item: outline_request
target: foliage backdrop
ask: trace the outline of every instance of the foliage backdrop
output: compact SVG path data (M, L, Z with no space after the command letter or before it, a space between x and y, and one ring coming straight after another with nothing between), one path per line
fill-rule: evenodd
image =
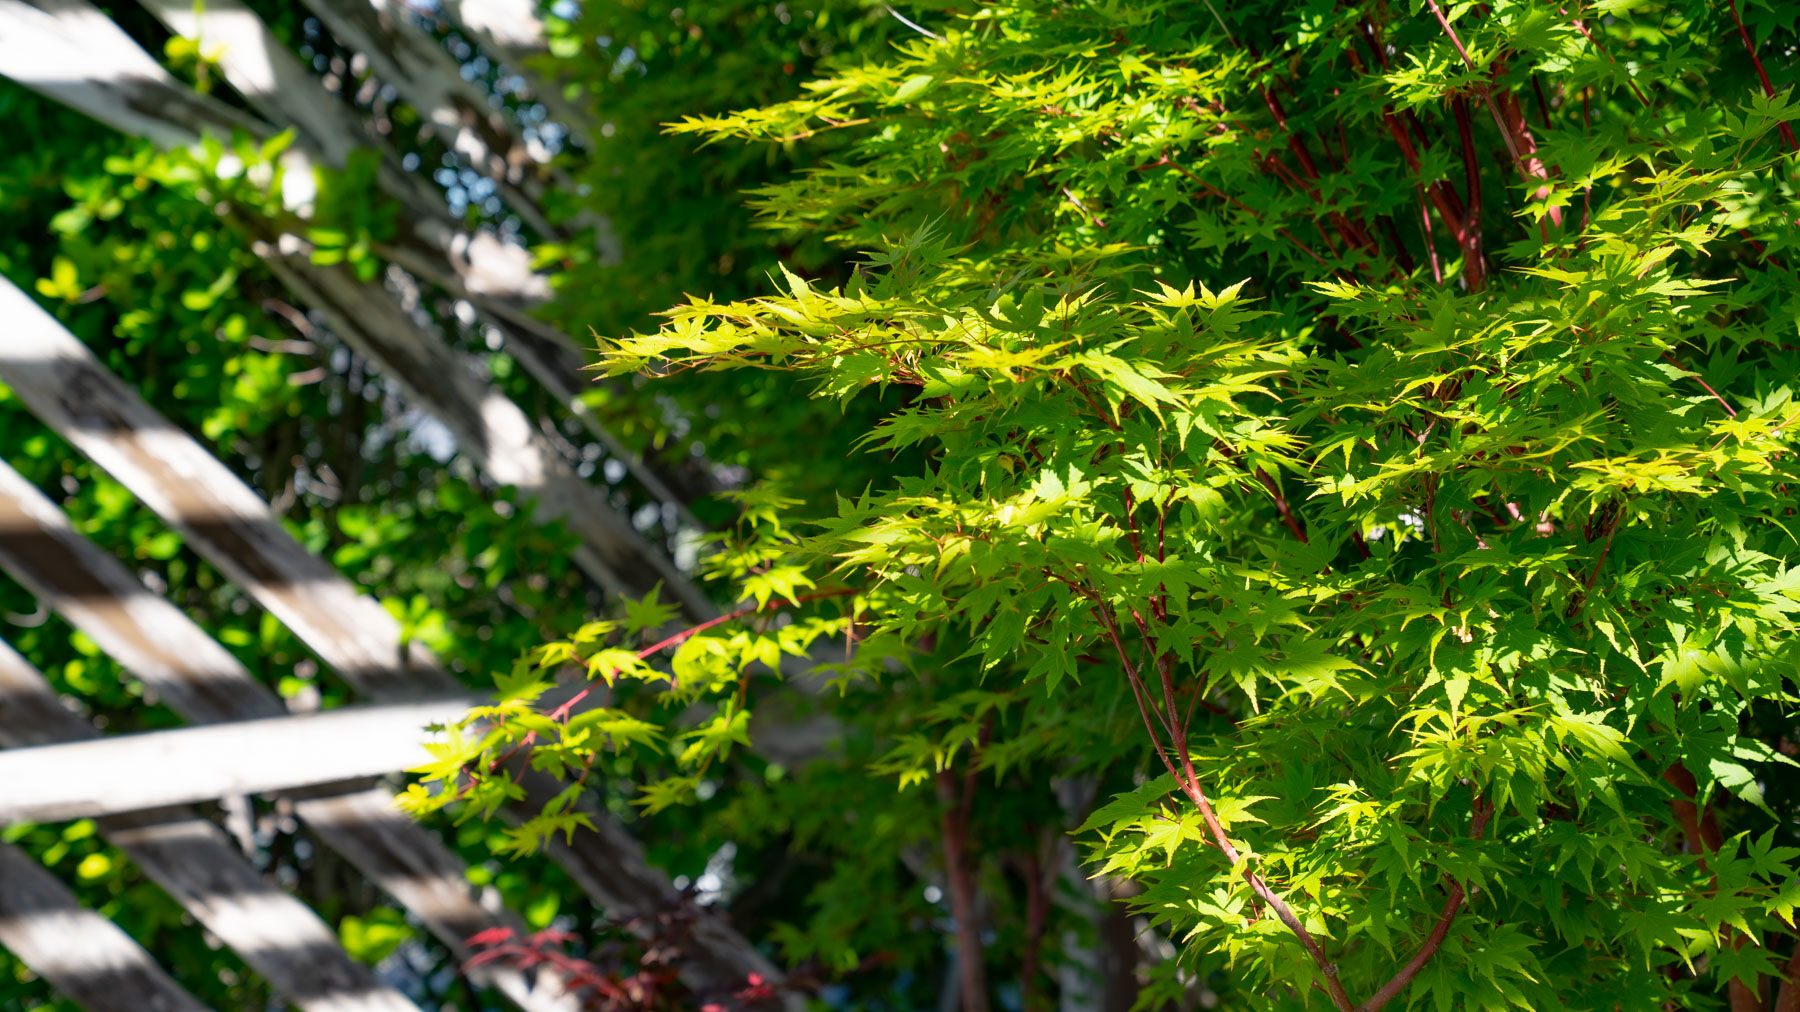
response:
M1025 1L896 11L881 5L599 3L553 9L546 73L593 115L587 143L560 155L567 186L545 202L568 230L541 237L486 203L402 102L379 112L468 211L531 240L558 293L543 315L595 340L606 377L587 399L720 532L701 563L739 619L666 642L669 608L600 599L569 566L566 536L526 524L387 383L303 316L199 192L217 182L15 87L0 91L0 113L32 139L0 163L0 271L35 290L160 410L201 435L282 510L290 529L382 597L477 687L500 681L499 730L448 748L416 799L446 822L499 788L456 779L537 729L539 762L601 771L586 782L676 872L836 1008L1062 1007L1788 1009L1798 1006L1793 615L1800 605L1793 527L1795 324L1792 27L1779 4L1072 4ZM0 402L5 454L288 695L342 696L301 647L12 402ZM8 830L226 1008L262 1004L260 986L79 825ZM366 959L409 962L416 993L475 1006L380 897L355 892L271 811L264 852ZM173 724L83 640L3 583L7 637L114 731ZM529 847L554 818L517 833L462 820L457 844L531 918L598 944L610 929ZM570 439L575 457L628 508L646 499L450 300L424 310ZM527 706L572 665L594 677L601 715L546 726ZM352 64L315 23L272 8L263 14L300 53ZM823 715L838 737L809 758L780 751L792 728ZM209 81L206 54L165 50L191 81ZM616 260L586 230L602 219L619 239ZM16 1001L47 996L14 964Z

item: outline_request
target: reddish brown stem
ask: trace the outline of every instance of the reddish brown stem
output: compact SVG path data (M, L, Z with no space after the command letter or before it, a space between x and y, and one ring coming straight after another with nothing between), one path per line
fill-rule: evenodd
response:
M1472 123L1466 98L1458 98L1452 102L1465 170L1467 212L1463 228L1458 236L1464 259L1463 274L1466 289L1471 293L1481 291L1485 286L1485 267L1482 256L1480 219L1481 209L1481 191L1478 158L1473 137Z
M1042 942L1048 920L1048 890L1038 852L1035 848L1027 854L1025 862L1026 891L1026 936L1021 975L1021 1005L1025 1012L1036 1012L1039 1007L1038 983Z
M1144 682L1131 660L1109 606L1093 591L1071 584L1096 603L1096 613L1114 646L1157 754L1171 774L1200 812L1209 837L1233 867L1239 864L1239 853L1227 836L1200 784L1185 739L1172 735L1172 741L1180 758L1179 770L1164 747L1157 732ZM1354 1005L1338 978L1338 970L1285 901L1270 888L1256 872L1246 865L1241 875L1257 897L1274 910L1278 918L1296 937L1324 979L1323 987L1339 1012L1354 1012Z
M1725 399L1702 377L1697 373L1691 373L1695 379L1714 399L1718 401L1729 416L1735 420L1737 413ZM1685 372L1692 372L1683 366L1669 353L1664 353L1661 358Z
M1339 979L1337 966L1331 962L1288 904L1265 883L1262 878L1246 866L1241 875L1257 896L1274 911L1278 919L1296 936L1324 979L1322 985L1336 1007L1347 1012L1354 1008L1347 992ZM1226 835L1209 801L1199 783L1185 739L1177 739L1176 744L1181 763L1181 773L1176 779L1200 812L1209 835L1229 864L1236 866L1240 860L1239 853Z
M957 931L959 981L963 1012L989 1012L987 986L977 907L977 894L968 852L968 824L975 784L974 756L970 756L960 795L953 771L946 769L935 774L942 810L940 820L947 882Z
M1698 792L1695 778L1683 765L1677 763L1664 770L1663 779L1677 790L1678 797L1671 802L1671 809L1683 831L1689 851L1699 857L1702 871L1710 871L1705 856L1719 850L1723 843L1722 833L1710 809L1702 810L1697 803ZM1728 998L1732 1012L1765 1012L1759 988L1734 977L1728 982ZM1724 931L1725 940L1736 950L1751 942L1750 937L1728 926ZM1714 875L1715 889L1719 882Z
M1500 132L1514 164L1527 180L1548 181L1547 170L1535 154L1536 146L1516 100L1510 93L1503 93L1497 101L1492 83L1504 66L1496 63L1478 89ZM1436 0L1427 0L1428 5L1468 70L1479 72L1465 47ZM1561 209L1551 208L1547 215L1559 227L1562 223ZM1546 185L1535 191L1540 199L1549 193Z
M1583 188L1583 208L1579 231L1585 232L1590 222L1592 189L1591 185ZM1582 93L1584 136L1591 136L1591 110L1588 89L1584 89ZM1585 237L1581 240L1585 243Z
M641 650L636 655L640 660L647 659L663 649L678 645L696 634L724 623L763 611L781 607L791 603L797 604L815 600L853 595L860 592L853 588L837 588L830 590L801 595L791 600L773 598L764 604L738 609L690 627Z
M1436 247L1431 221L1431 212L1426 200L1424 189L1415 183L1415 190L1417 195L1422 218L1424 242L1434 281L1438 286L1443 284L1443 273Z
M1784 978L1781 983L1771 1012L1800 1012L1800 942L1797 942L1794 950L1784 968Z
M1534 92L1537 98L1540 115L1540 123L1547 132L1551 127L1550 112L1550 104L1543 88L1540 76L1534 72L1531 77ZM1560 92L1561 87L1559 83L1558 87Z
M1446 900L1438 919L1418 950L1399 972L1357 1008L1356 1012L1375 1012L1403 992L1417 975L1433 958L1447 936L1449 929L1464 905L1466 890L1462 883L1452 881L1447 892ZM1477 797L1473 802L1471 839L1481 840L1492 808Z
M1265 470L1258 468L1255 473L1260 482L1272 497L1284 524L1295 537L1304 543L1309 541L1304 528L1274 481Z
M1537 146L1528 122L1516 96L1509 92L1501 92L1494 100L1502 117L1501 128L1512 136L1512 146L1517 152L1519 169L1529 179L1534 179L1543 183L1533 193L1533 199L1543 200L1549 197L1548 170L1537 154ZM1561 207L1548 207L1546 215L1552 223L1559 227L1564 223Z
M1261 220L1261 214L1248 206L1200 180L1196 175L1164 156L1160 162L1153 164L1168 165L1197 185L1203 193L1221 200L1246 212L1256 219ZM1323 266L1329 266L1328 262L1312 249L1292 234L1290 230L1283 226L1277 228L1276 232Z
M1424 133L1415 120L1408 119L1419 134L1419 142L1416 148L1406 122L1387 105L1382 111L1384 125L1394 139L1409 170L1417 174L1421 168L1420 150L1426 145ZM1464 208L1454 192L1444 181L1436 180L1423 188L1453 236L1461 237L1463 229ZM1386 59L1380 38L1372 21L1365 19L1362 24L1365 43L1385 70ZM1435 249L1431 244L1428 211L1426 215L1427 244L1438 283L1442 284L1442 275L1437 263ZM1360 68L1360 62L1351 50L1352 63ZM1420 204L1423 212L1423 195Z
M1305 181L1295 178L1290 170L1271 155L1269 164L1318 205L1324 201L1316 185L1321 175L1305 141L1288 127L1286 113L1279 99L1272 90L1265 85L1262 89L1264 100L1279 128L1285 135L1288 148L1294 155L1305 177ZM1380 255L1379 249L1361 221L1346 218L1341 212L1328 212L1332 222L1348 248L1362 248L1376 256Z
M1772 99L1776 96L1776 92L1742 20L1735 0L1727 0L1738 33L1748 53L1758 77L1765 97ZM1785 121L1778 124L1778 129L1791 152L1800 153L1800 143L1791 127Z

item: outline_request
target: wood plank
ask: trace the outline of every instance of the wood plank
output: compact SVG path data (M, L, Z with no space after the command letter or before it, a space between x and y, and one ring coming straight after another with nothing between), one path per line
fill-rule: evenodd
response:
M0 5L0 73L134 136L144 137L162 147L175 148L193 144L196 121L260 131L254 120L209 100L178 82L105 14L87 5L70 6L55 0L5 0ZM70 73L72 66L84 69L82 73Z
M262 499L199 443L167 421L94 358L88 348L15 287L0 278L0 375L31 411L183 535L189 544L311 646L330 645L325 661L357 689L385 697L457 692L459 687L420 646L404 647L399 624L379 603L361 593L327 563L308 552L280 526Z
M285 712L278 699L178 609L141 585L121 564L80 535L52 502L9 466L0 461L0 566L143 681L146 688L188 719L200 723L278 716ZM344 855L377 885L404 903L408 897L426 897L430 902L410 909L449 949L462 953L468 936L492 926L522 931L522 922L507 911L486 909L468 886L465 867L429 832L392 809L392 794L383 795L391 817L361 822L329 808L322 823L307 823L321 842ZM533 981L511 969L487 966L468 971L471 977L497 988L526 1010L564 1012L577 1006L553 976L539 972ZM372 801L355 812L373 816ZM303 821L315 809L297 806Z
M702 619L711 615L709 604L609 501L606 492L580 480L524 413L488 381L475 357L452 348L413 317L383 285L362 283L345 265L313 265L306 241L290 233L253 246L301 303L324 314L340 337L449 429L460 447L494 483L514 486L539 504L531 515L541 522L560 520L584 542L575 561L605 587L641 592L661 581ZM39 7L16 0L0 0L0 73L123 130L172 146L196 142L204 132L223 136L238 128L266 138L273 129L192 92L173 102L165 93L183 88L94 7L81 0L39 0ZM529 253L490 234L458 232L432 214L418 214L405 222L471 294L516 290L530 278ZM18 316L0 331L16 339L2 354L29 363L38 358L26 334L55 328L54 321L13 285L0 286L0 317ZM94 24L97 41L132 71L117 75L83 56L78 33ZM145 119L164 107L180 116L149 131ZM306 151L298 144L288 152L303 158ZM291 177L311 179L304 166Z
M311 262L310 247L296 237L286 236L276 242L257 242L255 250L287 288L325 317L333 333L371 361L415 403L435 416L456 438L458 447L495 483L513 486L536 504L531 515L540 522L559 520L581 540L574 561L612 594L642 593L658 582L680 575L595 488L578 478L521 410L482 377L479 363L419 326L382 288L363 283L342 266L320 267ZM696 590L680 599L693 610L707 607Z
M15 845L0 843L0 942L53 986L89 1012L207 1012L207 1007L176 984L145 950L105 917L80 906L72 892Z
M365 56L375 77L393 86L455 153L495 184L503 200L537 233L550 241L564 236L544 216L540 206L544 188L533 172L550 152L539 147L535 156L505 112L494 108L480 88L462 76L460 65L440 43L406 22L418 16L401 5L363 0L308 0L307 5L321 20L337 42ZM176 0L151 0L158 4L173 4Z
M235 0L210 0L205 5L175 3L170 0L148 0L142 5L176 36L196 40L205 52L217 55L214 70L268 122L295 128L298 137L334 167L342 168L349 153L359 148L373 147L377 138L371 129L366 131L357 113L344 100L327 92L318 76L302 65L297 56L278 40L255 14Z
M423 691L440 692L453 683L423 648L404 648L398 623L339 574L310 554L275 522L259 498L196 442L169 424L99 363L78 340L40 310L26 341L0 330L0 376L43 419L185 536L189 544L287 625L334 670L378 699L401 698ZM553 854L592 898L621 919L650 917L673 901L675 892L665 873L649 864L629 834L607 812L591 811L597 831L580 831ZM708 916L702 936L719 951L706 954L693 969L696 985L710 987L742 981L749 971L777 981L778 970L724 921ZM515 818L544 799L535 798L511 809ZM0 318L7 318L6 289L0 280ZM90 558L83 566L107 568Z
M384 776L430 761L425 726L459 721L476 700L462 698L434 702L345 707L327 712L199 726L0 751L0 825L19 821L54 822L215 800L227 796L276 792Z
M184 807L96 821L99 832L282 995L307 1012L417 1012L403 995L380 983L369 968L353 959L339 944L335 932L300 900L274 886L253 866L219 827ZM0 744L11 748L63 741L89 741L100 737L92 726L61 705L47 680L4 642L0 642ZM54 983L57 978L20 952L21 957ZM7 778L8 792L18 784L17 779Z
M456 25L475 38L486 53L526 78L534 97L548 107L556 119L567 127L578 144L587 147L595 125L593 112L566 97L563 82L547 76L538 65L548 53L548 41L538 5L528 0L447 0L442 6Z

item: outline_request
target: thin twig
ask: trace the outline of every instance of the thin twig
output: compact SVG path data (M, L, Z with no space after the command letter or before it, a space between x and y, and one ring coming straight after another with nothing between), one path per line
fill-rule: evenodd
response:
M1737 413L1727 401L1699 374L1690 370L1683 366L1669 353L1665 352L1661 357L1679 369L1693 377L1714 399L1718 401L1730 417L1736 419Z
M1475 147L1467 100L1459 98L1451 101L1461 146L1461 154L1465 169L1466 201L1466 214L1459 240L1464 259L1463 274L1466 289L1472 294L1484 289L1486 277L1482 251L1480 219L1482 197L1477 153Z
M1087 218L1090 224L1098 230L1104 231L1106 227L1104 220L1090 211L1083 203L1067 186L1062 186L1061 192L1071 204Z
M1200 812L1209 837L1232 868L1240 865L1240 855L1226 833L1198 780L1185 739L1172 735L1173 743L1181 761L1179 770L1161 744L1146 696L1147 690L1119 635L1117 622L1097 593L1084 587L1078 588L1099 605L1096 611L1114 646L1158 755L1182 789ZM1324 979L1324 988L1339 1012L1354 1012L1355 1006L1339 979L1338 970L1291 908L1252 868L1245 864L1240 874L1256 896L1273 910L1278 918L1298 940Z
M1452 881L1441 913L1433 928L1412 958L1385 984L1368 999L1356 1008L1356 1012L1375 1012L1402 993L1440 948L1452 923L1461 911L1467 894L1463 883ZM1474 840L1480 840L1493 808L1478 797L1474 801L1470 836Z
M944 41L944 37L923 27L909 19L896 10L892 5L884 4L886 11L904 25L924 36L938 42Z
M1774 99L1776 94L1771 81L1739 14L1736 0L1728 0L1728 5L1739 35L1748 53L1758 77L1765 97ZM1800 153L1800 141L1787 122L1783 121L1778 124L1778 130L1792 152Z

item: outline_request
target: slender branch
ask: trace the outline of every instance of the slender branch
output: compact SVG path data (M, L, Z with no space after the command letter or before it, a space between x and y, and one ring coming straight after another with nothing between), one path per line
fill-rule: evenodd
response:
M1665 769L1663 779L1677 791L1677 797L1671 801L1671 808L1683 830L1689 851L1697 855L1702 871L1711 872L1705 856L1717 851L1723 845L1723 835L1710 809L1702 811L1697 802L1697 784L1692 774L1679 762ZM1728 995L1731 1012L1765 1012L1758 986L1734 977L1728 983ZM1752 941L1746 934L1728 926L1724 930L1725 938L1735 951ZM1712 872L1716 889L1719 884L1717 874Z
M1670 354L1665 352L1662 358L1683 371L1689 373L1714 399L1718 401L1730 417L1736 419L1737 413L1727 401L1698 373L1687 369Z
M1324 979L1324 988L1336 1007L1344 1012L1353 1012L1354 1006L1338 976L1338 968L1328 958L1285 900L1271 889L1261 877L1246 864L1240 874L1256 895L1274 911L1278 919L1296 936ZM1240 863L1240 855L1226 834L1200 784L1184 739L1177 739L1176 744L1181 760L1183 776L1177 778L1183 789L1199 810L1211 838L1229 863L1235 867Z
M959 792L953 770L939 770L936 779L941 808L940 823L947 879L958 940L958 966L963 1012L985 1012L989 1009L985 964L983 957L976 888L968 850L968 829L976 785L975 754L969 756ZM980 744L985 745L991 725L983 728Z
M1258 221L1262 220L1262 215L1254 209L1206 183L1193 173L1172 160L1165 154L1157 161L1145 167L1167 166L1174 169L1199 187L1201 192L1221 200L1244 211ZM1329 267L1329 263L1314 250L1296 237L1284 226L1277 226L1276 232L1286 239L1321 265Z
M1499 110L1504 114L1500 127L1513 138L1520 159L1517 166L1528 180L1537 180L1541 184L1533 193L1533 199L1544 200L1550 196L1548 168L1537 154L1537 147L1528 121L1516 96L1509 92L1502 92L1497 101ZM1559 228L1563 225L1564 216L1561 207L1546 207L1546 217Z
M890 15L907 27L927 38L940 42L944 41L943 36L927 29L909 19L903 15L891 5L883 4L885 8Z
M1486 277L1482 251L1480 219L1481 207L1481 190L1477 152L1474 144L1471 119L1466 98L1459 98L1452 102L1465 170L1465 181L1467 193L1467 210L1464 227L1458 237L1464 258L1463 275L1466 289L1471 293L1484 289Z
M1492 95L1492 77L1485 78L1479 89L1515 164L1527 175L1526 163ZM1480 73L1467 50L1436 0L1427 0L1429 7L1465 65L1471 72Z
M1434 180L1427 184L1414 183L1419 195L1425 230L1425 243L1435 282L1441 285L1443 278L1430 223L1430 212L1425 203L1426 194L1449 230L1460 244L1465 225L1465 210L1451 187L1443 180ZM1426 145L1424 130L1413 121L1419 133L1419 144L1416 148L1405 123L1389 104L1382 107L1383 123L1395 141L1409 170L1416 175L1422 170L1420 152ZM1365 17L1361 23L1363 41L1383 70L1387 70L1387 60L1377 28L1370 18ZM1354 50L1347 50L1352 63L1360 72L1362 65Z
M1758 77L1765 97L1772 99L1776 96L1772 83L1739 14L1736 0L1727 0L1738 33L1748 53ZM1778 130L1791 151L1800 154L1800 141L1786 121L1778 123Z
M1424 242L1433 277L1435 283L1441 286L1443 282L1443 273L1435 242L1431 221L1431 213L1423 187L1415 183L1415 191L1417 195L1422 218Z
M1432 929L1413 957L1385 984L1368 999L1357 1007L1357 1012L1375 1012L1404 991L1435 955L1446 938L1450 927L1464 905L1466 890L1463 883L1452 881L1442 911ZM1471 839L1479 841L1483 836L1486 824L1494 808L1478 797L1472 803Z
M1097 593L1088 591L1096 606L1096 614L1113 645L1128 678L1135 690L1140 690L1144 683L1136 666L1131 662L1116 619L1110 606L1100 599ZM1150 714L1155 713L1157 720L1173 741L1178 736L1173 713L1166 714L1144 699L1139 698L1140 709L1144 709L1146 723L1150 723ZM1163 747L1152 726L1151 731L1153 741L1160 753ZM1170 772L1179 778L1171 764Z
M1274 481L1265 470L1258 468L1255 473L1260 482L1272 497L1285 525L1298 540L1306 544L1309 540L1303 526Z
M1625 511L1623 505L1618 505L1608 517L1605 539L1593 568L1583 583L1581 590L1574 599L1568 613L1570 619L1577 617L1582 609L1597 580L1618 529L1621 525Z
M854 588L837 588L830 590L806 594L790 599L772 598L763 604L737 609L683 630L637 652L638 659L644 660L666 648L678 645L696 634L721 624L774 608L816 600L853 595L861 592Z
M1067 186L1062 186L1061 192L1071 205L1075 207L1089 222L1097 230L1104 231L1106 227L1104 220L1089 210L1086 206Z
M1146 728L1162 761L1200 812L1209 836L1232 867L1240 865L1240 855L1226 834L1198 780L1185 739L1170 732L1180 759L1179 771L1159 741L1143 681L1133 664L1118 632L1118 623L1097 593L1081 588L1098 605L1097 614L1108 633L1130 684ZM1271 908L1279 919L1296 937L1324 979L1324 988L1339 1012L1354 1012L1355 1006L1338 977L1338 970L1284 899L1274 892L1258 874L1246 864L1240 873L1256 896Z

